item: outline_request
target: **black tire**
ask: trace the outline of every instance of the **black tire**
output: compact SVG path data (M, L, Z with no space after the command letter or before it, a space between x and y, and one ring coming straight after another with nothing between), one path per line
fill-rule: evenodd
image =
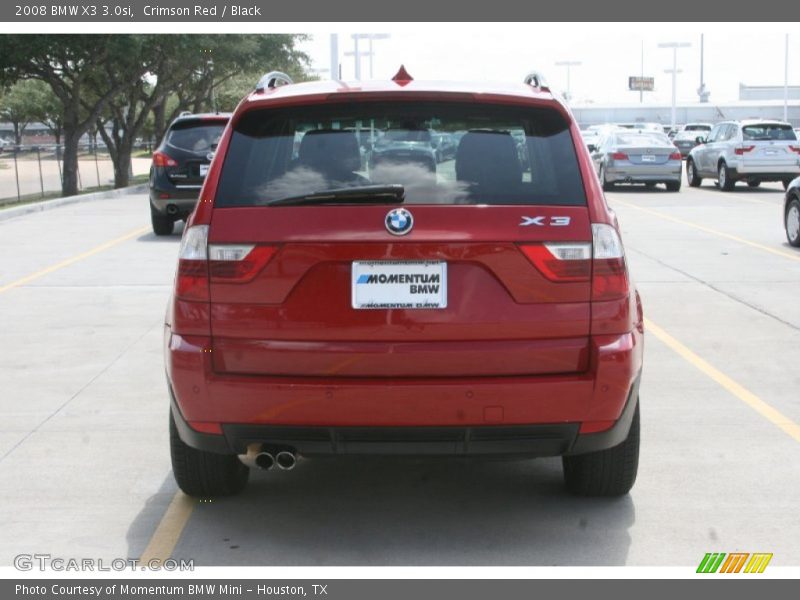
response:
M735 181L730 176L730 171L727 166L725 162L720 162L718 168L718 180L719 188L724 191L733 191L735 185Z
M791 246L800 247L800 200L794 197L789 203L786 210L784 222L787 240ZM790 221L791 218L794 223L794 227Z
M584 496L621 496L627 494L635 482L637 476L640 438L639 409L638 403L626 440L611 449L573 456L565 456L562 460L566 488L573 494Z
M676 192L680 191L681 187L681 181L680 179L676 181L665 182L666 187L667 191L672 192Z
M747 181L747 183L748 187L753 188L757 188L761 185L761 181L753 180L749 180L751 181Z
M788 189L790 185L793 180L791 179L783 179L782 182L784 190L788 190Z
M602 186L603 191L610 191L614 190L615 184L612 182L608 182L605 177L605 167L601 165L600 170L599 176Z
M694 187L699 187L702 182L702 178L698 176L693 160L688 159L686 163L686 169L687 179L689 186Z
M163 236L172 235L174 228L174 220L170 217L159 213L151 207L151 220L153 232L158 236Z
M240 493L246 486L249 476L249 469L234 455L217 454L198 450L186 445L180 438L171 413L169 428L172 467L175 480L182 491L189 496L200 497L230 496Z

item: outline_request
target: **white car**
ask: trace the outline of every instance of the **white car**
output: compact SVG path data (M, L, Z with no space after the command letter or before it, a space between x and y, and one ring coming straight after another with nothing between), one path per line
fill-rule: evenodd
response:
M764 181L781 181L786 189L791 181L800 174L800 143L790 123L758 119L758 120L727 121L716 124L707 137L700 137L698 146L691 150L687 158L686 171L689 186L698 187L704 178L716 179L721 190L732 191L737 181L746 181L750 187L756 187Z

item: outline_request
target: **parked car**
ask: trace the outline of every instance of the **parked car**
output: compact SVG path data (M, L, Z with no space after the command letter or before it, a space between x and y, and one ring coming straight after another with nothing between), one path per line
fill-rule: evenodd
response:
M663 126L657 123L639 122L626 122L622 123L615 123L615 128L630 129L652 131L662 133L664 133Z
M679 150L683 158L686 158L691 150L698 145L697 137L699 137L697 131L691 130L678 131L672 140L673 145Z
M697 137L698 146L691 150L686 163L687 181L694 187L701 185L703 178L716 178L719 188L726 191L733 191L736 181L746 181L750 187L756 187L765 181L781 181L786 189L791 181L800 174L800 145L794 132L788 123L764 120L724 121L715 125L707 137Z
M439 161L433 143L432 135L430 129L394 128L383 132L375 144L370 156L370 166L375 167L380 164L394 163L401 164L412 162L417 165L421 165L432 172L436 172L436 166Z
M435 155L437 162L441 162L455 158L457 148L457 144L453 135L447 132L433 133L431 142L434 149Z
M706 133L711 131L714 126L710 123L688 123L679 130L682 131L701 132L695 135L700 135L705 132Z
M171 395L170 439L173 473L185 493L204 497L237 493L245 487L250 468L293 469L298 456L386 454L515 457L562 456L566 487L576 494L610 496L626 494L636 478L639 441L638 389L642 362L643 322L641 302L629 276L616 218L606 204L570 109L533 75L520 84L416 82L402 69L393 80L358 87L325 80L294 85L284 74L270 73L236 109L182 238L174 288L167 312L164 344L168 388ZM452 168L433 175L414 153L395 152L391 161L374 160L361 172L355 123L372 123L389 145L422 141L432 124L447 130L463 128ZM514 137L524 133L529 164L522 166ZM291 158L297 130L304 131L296 161Z
M645 184L650 187L663 183L669 191L679 191L681 187L681 154L664 133L645 130L623 130L609 133L604 137L596 151L591 156L604 191L612 190L616 184L630 183Z
M154 233L160 236L172 234L176 220L186 220L194 208L221 135L230 117L228 113L199 114L183 113L170 124L161 143L153 153L149 182L151 221Z
M788 185L785 196L783 213L784 217L784 226L788 242L795 247L800 247L800 178L796 178Z

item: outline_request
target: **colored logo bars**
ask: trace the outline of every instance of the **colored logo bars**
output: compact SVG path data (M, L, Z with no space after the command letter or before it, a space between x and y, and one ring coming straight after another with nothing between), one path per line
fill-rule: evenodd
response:
M706 553L696 570L697 573L737 573L741 572L748 573L763 573L773 556L773 553Z

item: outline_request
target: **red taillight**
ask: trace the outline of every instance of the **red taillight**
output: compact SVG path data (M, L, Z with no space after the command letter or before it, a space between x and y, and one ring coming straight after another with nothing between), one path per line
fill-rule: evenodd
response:
M622 243L617 231L612 226L605 224L592 224L593 240L592 283L592 301L605 301L625 298L629 292L629 284Z
M153 166L160 167L177 167L178 163L171 157L165 153L160 151L155 151L152 156Z
M175 292L177 297L183 300L196 301L209 301L207 247L208 225L199 225L187 228L182 238L179 253L179 260L176 278Z
M211 281L219 283L245 283L253 280L259 272L261 272L277 251L276 246L230 245L210 245L209 250L209 270Z
M670 160L682 160L682 156L679 150L675 152L671 153L669 157Z
M734 151L736 155L743 155L748 152L752 151L755 147L756 146L744 146L736 148L735 149Z
M628 160L628 157L629 158L627 154L622 152L615 152L611 154L611 158L615 160Z
M588 281L591 273L591 246L587 243L574 243L570 242L564 243L557 242L551 243L523 245L519 248L533 264L548 280L556 282L575 282Z
M791 145L788 147L790 151L795 153L800 154L800 146L793 146Z

